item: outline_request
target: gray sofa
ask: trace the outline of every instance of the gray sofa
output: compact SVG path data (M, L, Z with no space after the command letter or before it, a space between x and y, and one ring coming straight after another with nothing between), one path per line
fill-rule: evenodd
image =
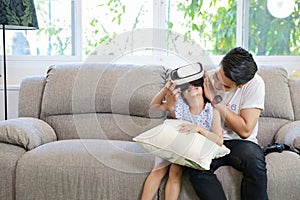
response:
M161 66L147 66L107 64L70 64L51 66L45 77L30 77L25 79L20 86L19 101L19 118L0 121L0 199L6 200L15 199L19 200L28 199L51 199L55 200L76 199L88 200L101 199L132 200L139 199L145 178L154 165L154 157L146 152L136 143L132 141L133 137L163 122L166 117L164 112L149 112L148 106L153 96L164 86L166 77L166 69ZM259 120L259 143L262 147L275 142L281 142L292 146L295 150L299 150L300 142L300 81L288 79L286 71L282 68L266 67L261 67L259 73L266 82L266 95L265 108ZM270 200L281 199L300 199L300 156L292 151L285 151L281 153L271 153L266 156L268 175L268 192ZM242 174L229 166L220 167L216 172L224 188L228 199L240 199L240 187ZM198 199L189 181L188 174L184 174L180 199ZM155 199L164 199L164 180Z

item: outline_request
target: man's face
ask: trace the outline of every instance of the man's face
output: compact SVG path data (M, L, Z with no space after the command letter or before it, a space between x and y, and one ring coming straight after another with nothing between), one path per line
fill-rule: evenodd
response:
M225 76L223 69L223 67L222 66L219 70L214 73L213 77L214 83L214 87L218 90L224 90L226 92L230 91L238 87L235 82L234 82Z

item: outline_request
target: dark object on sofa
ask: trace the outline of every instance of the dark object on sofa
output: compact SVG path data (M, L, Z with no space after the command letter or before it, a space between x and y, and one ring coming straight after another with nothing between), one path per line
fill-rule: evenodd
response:
M281 153L282 152L285 150L290 150L290 147L288 145L281 143L276 143L272 145L271 144L266 147L263 148L263 151L266 156L268 153L277 152Z

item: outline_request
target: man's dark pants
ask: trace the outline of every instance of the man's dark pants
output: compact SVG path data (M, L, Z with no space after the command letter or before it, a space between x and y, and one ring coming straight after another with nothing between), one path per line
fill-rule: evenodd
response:
M241 185L241 200L268 200L267 191L267 179L265 158L262 150L260 146L250 141L242 140L225 140L224 145L231 150L230 154L220 158L213 160L210 166L210 170L198 170L190 168L187 168L190 175L190 179L193 186L196 192L201 200L221 200L226 199L222 186L214 172L218 167L226 165L231 166L243 173L243 177Z

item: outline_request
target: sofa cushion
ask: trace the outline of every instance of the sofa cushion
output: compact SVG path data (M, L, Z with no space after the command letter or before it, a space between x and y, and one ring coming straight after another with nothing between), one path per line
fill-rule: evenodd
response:
M270 67L260 67L258 73L263 79L265 83L265 108L260 116L266 117L270 117L281 118L290 120L294 119L293 107L292 106L291 96L288 83L288 75L286 70L282 68Z
M289 123L290 123L290 121L286 119L275 118L265 117L260 117L259 120L258 132L257 139L260 146L265 147L270 144L272 144L274 143L274 139L276 134L281 127Z
M164 123L153 128L132 139L137 142L145 149L149 152L155 155L171 162L190 167L197 169L204 169L208 170L210 166L212 159L224 156L231 151L223 145L221 147L215 143L198 133L190 133L186 134L177 132L177 128L180 124L187 123L191 123L183 120L170 119L166 119Z
M300 136L299 136L295 137L295 138L293 142L293 146L299 151L300 151Z
M299 140L300 136L300 121L294 121L290 123L288 123L279 129L275 136L275 142L279 143L283 143L290 146L293 149L300 149L300 147L297 141Z
M97 113L113 113L149 117L149 105L152 98L165 84L165 69L161 66L150 66L106 64L65 64L63 65L55 65L50 67L47 74L46 84L43 97L41 116L45 120L48 116L59 115L74 114Z
M124 115L120 114L102 113L89 113L91 114L69 115L55 115L47 117L47 122L56 130L58 139L60 140L67 139L102 139L123 140L132 141L132 138L149 129L163 122L163 119L148 118L136 116Z
M266 156L267 169L268 187L268 195L269 199L299 199L300 195L299 184L300 186L299 172L299 168L300 156L294 152L288 151L284 151L281 153L275 152L271 153Z
M152 169L155 162L154 156L144 151L139 145L134 142L122 141L98 140L64 140L46 144L27 152L19 161L17 168L16 179L16 199L51 199L55 200L60 199L133 199L140 199L140 194L145 180L148 174Z
M155 120L162 121L165 115L163 111L149 112L149 105L153 97L165 85L165 68L161 66L149 66L122 64L86 64L64 64L51 66L48 71L46 80L41 111L41 118L52 126L57 133L59 139L71 139L75 138L88 139L94 138L101 139L131 140L132 137L156 125Z
M0 142L0 199L3 200L15 200L15 187L16 171L16 167L19 160L26 151L23 147L18 146Z
M300 80L298 79L289 79L290 93L291 91L291 97L293 105L294 112L295 118L295 120L300 120L300 91Z
M25 118L18 118L6 120L0 122L0 141L24 147L27 150L31 150L40 145L57 140L56 134L52 128L45 122L39 119L35 118L23 117Z

